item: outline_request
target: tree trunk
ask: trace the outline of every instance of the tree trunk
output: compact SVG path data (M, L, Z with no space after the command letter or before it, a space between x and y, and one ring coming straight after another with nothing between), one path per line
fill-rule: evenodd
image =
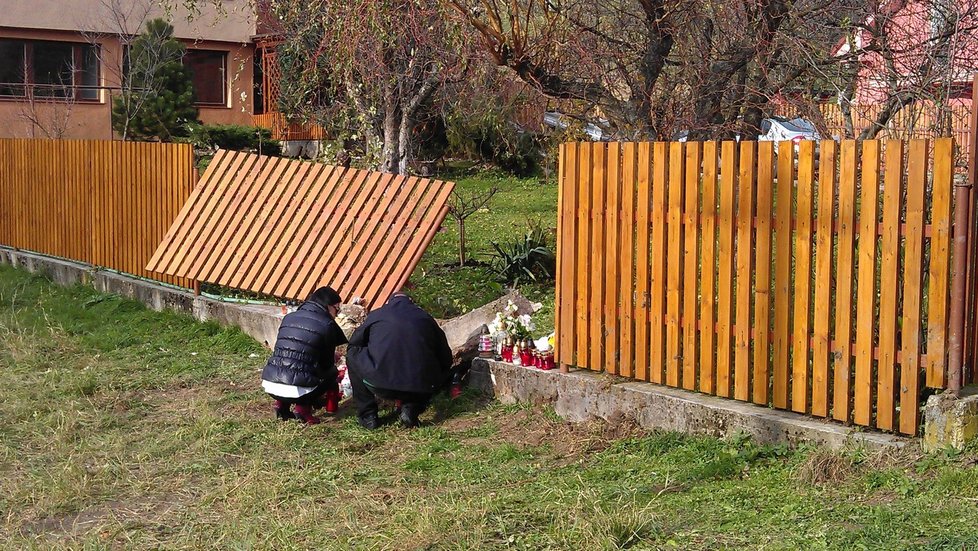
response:
M398 130L398 153L399 157L398 174L404 175L408 175L409 171L409 163L411 159L411 114L406 110L402 111L400 124Z
M465 233L465 223L464 219L457 219L458 224L459 236L459 266L464 267L466 262Z

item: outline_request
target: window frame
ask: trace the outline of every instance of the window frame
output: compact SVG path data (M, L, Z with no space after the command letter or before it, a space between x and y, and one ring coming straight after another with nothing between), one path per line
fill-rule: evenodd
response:
M3 83L11 87L20 86L23 92L18 95L0 95L0 101L30 101L53 102L71 101L79 103L99 104L104 103L102 79L102 60L99 53L101 45L61 40L44 40L10 37L0 37L0 41L5 41L21 43L23 48L23 81L17 82ZM70 94L61 95L53 94L36 94L37 88L56 89L57 85L36 82L35 65L35 45L45 43L64 44L70 46L72 59L71 76L71 84L63 87L70 90ZM81 84L84 72L83 67L86 48L95 49L95 72L98 83L94 86ZM97 93L95 98L86 98L83 91L93 90Z
M187 63L188 58L192 53L211 54L216 54L220 56L222 63L221 71L222 73L222 100L219 102L213 102L201 101L197 96L198 91L195 83L191 82L194 87L195 99L194 104L196 107L211 108L232 108L229 104L230 98L230 81L228 71L231 51L205 48L186 48L182 63L191 71L191 79L193 82L193 67Z

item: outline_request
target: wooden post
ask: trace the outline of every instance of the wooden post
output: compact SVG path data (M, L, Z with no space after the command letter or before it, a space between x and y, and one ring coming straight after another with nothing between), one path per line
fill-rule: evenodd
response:
M200 284L199 280L195 279L193 280L192 281L192 288L195 296L200 296L201 294L200 288Z
M963 326L961 332L962 347L960 364L957 369L962 372L962 385L972 381L966 374L973 370L975 359L978 355L978 318L976 318L976 300L978 296L976 292L976 270L978 262L978 237L975 230L978 225L978 206L976 202L978 195L971 192L978 179L978 72L973 77L968 150L968 173L965 185L968 197L965 203L958 203L966 213L966 236L965 253L962 257L964 276L958 276L958 263L955 258L955 278L964 277L964 292L957 296L952 289L952 301L960 297L963 319ZM951 322L952 326L949 341L951 357L948 366L949 370L954 369L953 345L955 317L954 302L952 302ZM955 228L954 255L958 254L958 243L957 228ZM956 185L955 199L957 202L959 192ZM958 213L955 213L955 227L958 223ZM953 288L957 279L952 279ZM951 385L950 377L947 384Z

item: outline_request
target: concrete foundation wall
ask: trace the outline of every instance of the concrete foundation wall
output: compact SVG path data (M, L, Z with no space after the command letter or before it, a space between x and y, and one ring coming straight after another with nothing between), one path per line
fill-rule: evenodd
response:
M518 402L553 405L557 414L570 421L600 419L612 422L631 421L644 428L676 431L725 437L739 432L749 434L754 442L765 444L809 442L833 448L860 446L869 448L902 447L915 440L888 434L862 431L858 429L793 413L642 382L632 382L585 370L574 370L569 373L514 366L508 363L475 359L468 383L490 393L504 403Z
M230 303L195 295L191 292L116 273L96 269L87 265L20 251L0 246L0 263L7 264L35 273L41 274L62 285L90 285L102 292L118 294L141 302L153 309L159 311L166 309L189 313L201 321L214 321L223 325L233 325L269 348L274 346L278 329L283 313L281 307Z

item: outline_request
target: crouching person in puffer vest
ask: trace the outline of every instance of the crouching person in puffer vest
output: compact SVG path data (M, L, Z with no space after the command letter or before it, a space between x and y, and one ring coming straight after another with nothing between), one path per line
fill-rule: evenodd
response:
M320 421L312 414L315 408L325 407L327 412L332 413L336 411L339 396L335 363L336 348L348 342L335 320L342 299L331 287L320 287L297 310L286 315L281 322L274 350L262 372L262 387L275 400L273 405L276 416L281 420L296 418L308 424L315 424ZM294 415L291 410L294 404Z

